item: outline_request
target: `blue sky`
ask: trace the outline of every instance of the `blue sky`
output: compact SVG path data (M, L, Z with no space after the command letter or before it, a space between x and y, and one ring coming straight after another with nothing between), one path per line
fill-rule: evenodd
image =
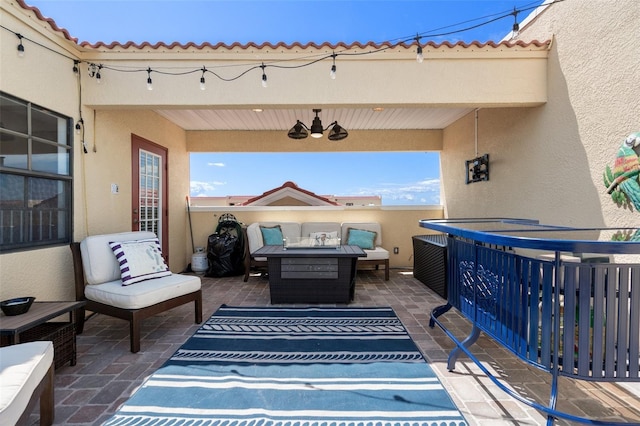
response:
M53 18L59 27L66 29L81 42L167 42L223 43L302 42L392 42L409 41L419 33L422 42L499 41L510 31L514 21L513 10L521 10L517 21L522 21L542 0L425 0L421 1L399 0L393 1L377 0L335 1L302 0L274 1L222 0L188 1L184 0L26 0L27 4L38 7L45 16ZM199 153L191 155L191 196L258 195L291 180L303 188L324 195L381 195L384 205L405 204L439 204L439 157L437 153L367 153L303 154L281 153L259 154L233 154ZM255 179L254 170L260 170L261 179ZM327 164L327 168L317 168L316 164Z

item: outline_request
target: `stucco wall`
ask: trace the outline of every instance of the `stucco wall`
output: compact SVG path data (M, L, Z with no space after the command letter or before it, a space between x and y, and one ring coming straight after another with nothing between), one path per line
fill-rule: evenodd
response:
M501 216L534 218L546 223L579 226L639 226L640 212L616 206L606 192L602 175L607 165L612 166L619 146L629 133L640 129L640 42L627 31L636 26L640 18L640 9L636 0L609 1L595 0L587 2L566 1L555 4L522 32L521 39L526 40L554 36L548 62L548 102L544 106L521 109L481 109L478 113L478 154L490 153L490 181L465 185L465 160L475 157L474 136L474 113L470 114L445 130L441 162L447 213L448 217Z
M86 192L86 204L77 204L76 211L86 210L87 224L80 223L76 229L75 238L78 242L87 235L93 235L131 230L132 223L131 168L131 135L134 134L164 147L168 149L168 163L169 251L170 267L175 273L183 268L184 250L186 237L183 231L186 218L185 207L186 197L189 193L189 157L185 147L185 132L167 120L152 111L124 110L112 111L96 111L95 153L92 144L89 145L89 153L82 156L86 179L83 183L78 179L78 192ZM118 184L119 194L111 194L111 183Z
M377 222L381 224L382 232L382 246L390 252L390 267L395 268L413 267L413 245L412 236L429 234L434 233L419 226L419 219L442 219L444 210L438 206L395 206L387 207L375 206L361 208L349 207L328 207L324 208L304 207L264 207L260 208L224 207L198 207L192 208L191 217L193 232L193 242L196 247L206 248L208 236L214 232L221 214L226 213L233 213L238 220L246 225L259 221L322 222ZM189 236L187 247L189 262L191 261L191 240ZM393 247L399 247L399 254L393 254ZM186 232L191 232L188 226Z
M185 131L153 112L140 110L95 111L83 105L83 119L85 123L88 154L83 154L80 137L74 134L73 157L73 240L80 241L85 235L131 230L131 134L135 134L168 148L169 176L169 236L170 268L175 271L183 270L187 256L185 252L187 234L183 231L186 220L185 198L189 190L189 157L186 149ZM58 53L53 52L24 40L25 54L21 59L15 54L18 38L6 31L0 31L0 44L3 54L0 63L0 90L72 118L74 122L78 119L78 82L72 71L73 63L69 52L52 42L47 35L33 30L9 14L1 13L1 24L12 29ZM35 296L39 301L54 300L71 300L75 298L71 255L69 246L54 247L0 254L0 300L21 296ZM121 192L113 195L110 190L110 183L117 183Z
M278 105L329 104L330 95L336 105L385 102L409 106L432 102L461 106L484 105L478 112L478 154L491 154L491 180L465 186L465 161L476 156L474 137L475 113L469 114L442 131L442 196L448 217L507 216L536 218L543 222L579 226L639 226L640 212L617 207L605 191L601 173L612 163L625 135L640 130L640 44L634 36L640 14L637 0L559 1L521 33L522 41L554 39L548 57L546 52L513 49L505 59L503 49L442 49L425 51L426 62L417 67L410 48L376 62L364 60L341 65L341 76L355 76L381 65L375 91L369 83L343 77L334 83L349 84L352 90L327 92L320 87L307 90L309 78L294 82L300 90L258 92L249 84L243 91L225 90L217 105ZM131 229L131 133L169 148L170 267L174 270L184 267L191 254L184 198L189 192L188 142L195 151L209 150L221 132L190 135L146 108L167 105L210 105L211 98L204 98L191 79L154 78L154 84L164 90L146 91L143 77L133 79L125 73L105 73L102 87L92 79L84 79L84 116L89 154L83 154L78 136L74 142L74 240L93 234ZM8 31L0 31L0 90L77 119L78 89L69 56L106 57L146 64L145 52L82 52L28 12L8 13L20 7L3 0L0 23L67 57L25 42L25 58L16 57L17 38ZM71 260L68 246L0 255L0 299L31 294L42 300L73 299ZM414 213L383 210L384 247L401 246L400 258L392 258L392 264L407 265L407 239L394 232L392 223L410 223L410 234L420 233ZM168 65L184 60L200 64L200 58L214 54L195 50L191 52L149 52L149 61L162 57ZM440 149L440 132L423 131L409 143L421 150ZM206 237L215 227L214 217L196 214L199 244L206 245ZM380 219L371 212L352 213L346 209L337 221ZM382 136L370 149L385 150L396 141ZM264 213L243 213L239 218L246 223L265 218ZM385 76L402 70L404 78L386 86ZM284 76L273 72L268 78L275 88ZM110 183L119 184L120 194L110 194ZM282 94L291 92L301 97L295 102ZM485 61L496 55L502 60L490 63ZM421 85L409 84L413 80L425 80ZM546 81L540 74L547 67ZM277 212L278 219L284 219L282 210ZM255 140L265 137L256 131ZM540 91L547 83L547 94ZM319 220L311 215L304 220ZM227 139L221 145L232 146Z
M72 71L73 62L62 56L68 53L37 31L23 25L20 21L5 13L0 13L0 23L9 28L18 29L22 35L47 47L45 49L25 40L23 44L25 48L25 57L17 57L16 50L19 41L16 36L4 30L0 31L0 51L2 55L0 62L0 90L56 112L73 118L77 117L78 105L78 92L77 81ZM62 246L4 254L0 255L0 300L22 296L35 296L39 301L52 300L73 300L74 296L70 247ZM78 153L79 139L74 141L75 160L73 166L74 170L79 170ZM76 216L76 223L81 218Z

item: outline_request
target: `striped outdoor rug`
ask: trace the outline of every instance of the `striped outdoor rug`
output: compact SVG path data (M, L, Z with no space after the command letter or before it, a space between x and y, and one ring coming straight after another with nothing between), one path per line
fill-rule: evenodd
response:
M229 307L223 305L157 372L152 375L106 424L111 425L211 425L372 426L462 426L467 424L391 308L323 308Z

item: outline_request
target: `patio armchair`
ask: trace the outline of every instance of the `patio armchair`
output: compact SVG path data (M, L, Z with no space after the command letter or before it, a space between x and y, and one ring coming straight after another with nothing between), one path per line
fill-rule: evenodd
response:
M158 238L154 233L137 231L86 237L81 243L71 243L74 267L76 299L86 301L85 307L78 314L77 334L81 334L83 330L86 310L126 320L130 326L130 349L134 354L140 350L141 324L144 319L184 304L194 301L195 320L198 324L202 322L202 300L201 279L196 275L171 274L161 258L155 261L165 266L160 272L148 273L140 277L133 277L133 271L140 270L140 265L132 264L123 269L123 262L141 262L143 257L136 257L133 251L129 260L121 256L128 256L127 252L117 252L120 260L116 259L115 251L119 242L123 246L131 246L138 242L145 243Z

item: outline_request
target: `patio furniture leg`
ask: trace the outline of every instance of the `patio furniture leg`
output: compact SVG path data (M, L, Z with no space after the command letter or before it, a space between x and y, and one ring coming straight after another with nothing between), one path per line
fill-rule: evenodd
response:
M40 426L48 426L53 424L55 415L54 392L54 366L52 363L44 379L44 387L40 396Z
M202 293L200 290L200 292L196 297L194 302L195 316L195 323L199 324L202 323Z
M85 308L83 307L75 311L77 312L76 313L75 324L76 331L76 335L82 334L84 327L86 312Z
M387 259L385 259L385 281L388 281L389 279L389 260Z
M136 353L140 351L140 344L141 324L141 320L134 315L130 321L130 350L132 353Z

